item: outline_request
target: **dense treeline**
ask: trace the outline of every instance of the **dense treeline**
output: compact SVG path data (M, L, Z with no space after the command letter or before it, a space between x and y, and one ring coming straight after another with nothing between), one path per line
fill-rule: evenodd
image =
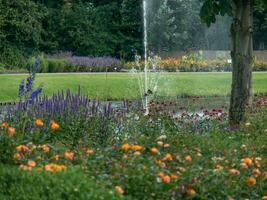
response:
M0 0L0 65L11 66L25 66L29 57L37 55L41 53L52 54L59 52L71 52L75 55L80 56L109 56L129 60L133 59L136 52L142 54L142 0L8 0ZM227 32L228 28L224 28L230 20L222 19L222 26L215 25L211 29L207 29L201 22L199 16L199 10L201 6L201 1L197 0L154 0L149 2L149 46L152 51L156 53L164 52L175 50L208 49L226 49L229 45L223 37L227 36ZM263 0L258 0L255 9L255 47L263 49L267 47L267 2Z

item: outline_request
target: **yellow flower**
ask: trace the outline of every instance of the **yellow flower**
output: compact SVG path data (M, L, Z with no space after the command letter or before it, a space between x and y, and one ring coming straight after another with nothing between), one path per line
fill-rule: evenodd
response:
M16 133L15 128L9 127L8 126L7 133L8 137L13 137L15 134Z
M157 155L158 153L158 149L156 148L152 148L151 147L150 152L152 155Z
M261 173L259 169L255 168L256 169L252 169L254 170L252 171L254 176L257 177L261 175Z
M69 151L66 151L64 154L64 158L67 160L73 160L74 156L74 153Z
M122 150L127 151L132 147L127 143L125 145L124 143L121 147Z
M248 179L247 177L246 183L248 186L252 186L256 184L256 179L253 177L249 177Z
M117 193L122 194L124 193L124 190L119 186L115 186L115 189Z
M131 146L131 149L134 151L138 151L142 150L142 146L138 145L135 145Z
M173 159L172 155L169 153L167 153L163 159L163 161L172 161Z
M267 171L265 173L264 171L262 175L263 179L263 180L267 180Z
M61 127L54 121L52 121L51 124L51 129L53 130L57 130Z
M134 153L135 156L140 156L141 154L141 152L139 151L137 151L135 152Z
M50 149L50 147L49 146L45 144L46 145L42 145L42 149L44 153L49 153Z
M267 200L267 196L263 196L262 199L263 200Z
M44 124L44 122L40 119L36 119L35 121L35 125L38 127L42 127Z
M162 141L158 141L157 144L159 146L163 146L164 143Z

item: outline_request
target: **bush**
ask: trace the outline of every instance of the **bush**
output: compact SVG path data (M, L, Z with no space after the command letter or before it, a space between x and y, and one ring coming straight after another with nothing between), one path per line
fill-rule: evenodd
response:
M49 58L47 59L48 67L48 71L49 73L64 72L68 72L70 71L71 73L72 69L71 65L67 60L63 59L53 59Z
M108 199L113 200L122 198L113 191L108 189L104 186L98 183L94 180L87 177L81 171L74 169L68 171L55 174L47 173L28 172L24 172L14 167L6 165L0 165L0 199L3 200L13 199L22 200L28 200L45 199L49 200L62 199L97 200L101 200Z

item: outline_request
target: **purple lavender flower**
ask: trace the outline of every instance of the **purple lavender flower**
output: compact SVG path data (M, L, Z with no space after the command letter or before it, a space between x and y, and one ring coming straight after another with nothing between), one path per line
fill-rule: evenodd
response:
M19 86L19 89L18 94L21 99L24 95L25 89L24 90L25 85L24 80L22 80Z

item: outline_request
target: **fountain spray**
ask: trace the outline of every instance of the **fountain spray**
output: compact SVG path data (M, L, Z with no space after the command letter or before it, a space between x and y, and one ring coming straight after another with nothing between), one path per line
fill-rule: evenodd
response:
M147 61L148 57L147 44L147 4L146 0L143 0L143 13L144 35L144 60L145 64L144 71L145 93L147 93L148 89L148 72L147 74L148 69L148 65ZM149 108L148 103L149 105L148 99L148 95L145 95L145 115L148 115L149 113Z

